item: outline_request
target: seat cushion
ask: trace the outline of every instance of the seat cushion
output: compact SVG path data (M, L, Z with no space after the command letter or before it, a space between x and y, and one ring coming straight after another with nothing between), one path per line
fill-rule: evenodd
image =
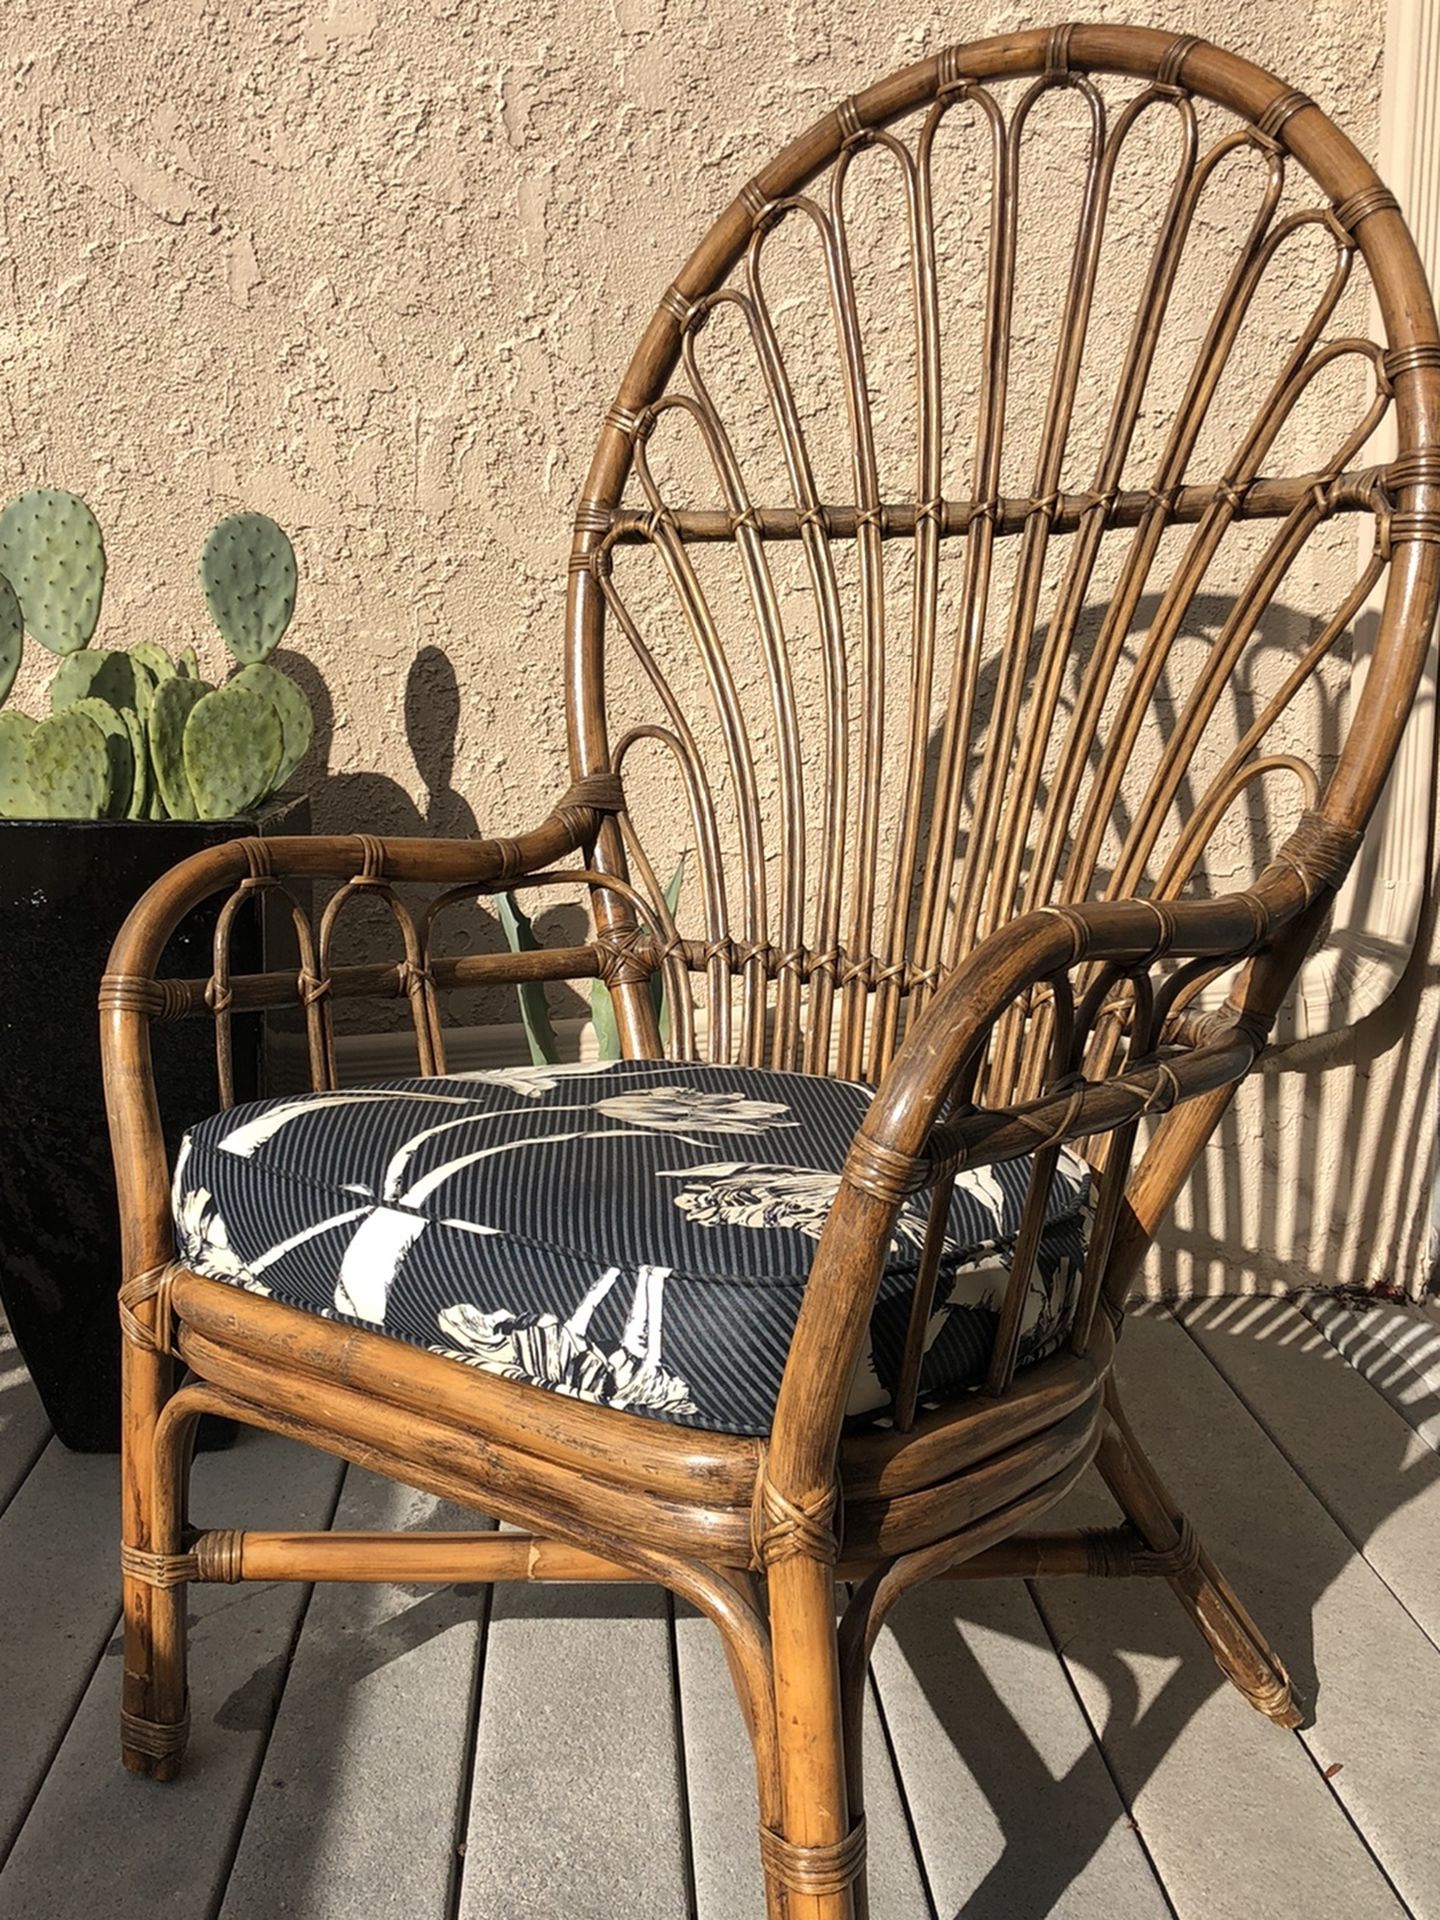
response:
M187 1134L176 1165L174 1195L178 1255L194 1270L322 1315L371 1328L510 1378L661 1420L737 1434L767 1433L808 1274L847 1150L873 1093L861 1084L747 1068L653 1062L509 1068L259 1101L207 1119ZM1028 1158L958 1176L922 1377L926 1397L948 1397L975 1385L985 1369L1030 1176ZM1089 1169L1066 1152L1052 1184L1041 1250L1024 1317L1022 1362L1053 1351L1069 1326L1092 1200ZM927 1216L924 1196L907 1204L896 1226L849 1412L882 1417L897 1380Z

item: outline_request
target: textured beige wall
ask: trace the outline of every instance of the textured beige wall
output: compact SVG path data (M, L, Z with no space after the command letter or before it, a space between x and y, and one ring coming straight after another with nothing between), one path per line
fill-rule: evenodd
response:
M316 4L6 0L0 44L14 86L3 123L6 253L0 332L10 487L47 481L85 494L108 530L110 635L207 645L193 562L212 519L241 503L271 512L294 532L304 584L288 663L316 693L323 720L317 823L333 828L517 828L564 785L560 626L568 520L599 420L652 301L706 221L779 140L862 83L942 42L1049 19L1039 7L741 6L733 0L610 0L608 5L314 0ZM1239 1181L1216 1160L1163 1268L1167 1280L1417 1279L1428 1225L1436 1012L1433 971L1421 970L1329 1072L1271 1077L1244 1095L1231 1132L1251 1170ZM1145 8L1095 1L1087 15L1198 31L1286 74L1374 151L1384 25L1382 0L1314 0L1300 19L1290 0L1159 0Z

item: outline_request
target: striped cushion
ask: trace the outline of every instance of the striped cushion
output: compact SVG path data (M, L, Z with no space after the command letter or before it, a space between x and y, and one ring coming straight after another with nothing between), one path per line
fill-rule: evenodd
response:
M873 1092L861 1084L737 1067L623 1062L502 1069L256 1102L203 1121L185 1139L176 1165L174 1199L178 1254L193 1270L538 1386L666 1421L731 1433L766 1434L810 1266L846 1152ZM959 1176L921 1384L930 1399L964 1391L983 1375L1031 1170L1024 1160ZM1083 1163L1066 1153L1054 1180L1020 1348L1023 1362L1053 1351L1067 1330L1088 1226L1092 1181ZM926 1217L924 1199L907 1204L897 1224L849 1411L882 1417L897 1378Z

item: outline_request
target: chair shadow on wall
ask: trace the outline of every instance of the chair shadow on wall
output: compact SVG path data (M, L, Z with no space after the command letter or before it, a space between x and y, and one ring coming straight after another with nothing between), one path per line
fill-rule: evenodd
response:
M1163 1582L1117 1583L1143 1595L1069 1637L1046 1606L1054 1586L991 1582L925 1587L895 1608L886 1638L908 1667L934 1723L991 1811L997 1829L993 1862L958 1908L944 1902L938 1920L1000 1920L1055 1911L1125 1817L1088 1738L1071 1764L1060 1764L1025 1729L1033 1700L1007 1697L983 1651L995 1632L1029 1644L1033 1661L1065 1651L1099 1683L1086 1705L1101 1743L1125 1745L1121 1786L1130 1805L1213 1695L1225 1691L1235 1717L1252 1712L1224 1682ZM1326 1684L1315 1660L1314 1612L1357 1552L1337 1524L1315 1525L1313 1496L1291 1470L1291 1504L1260 1519L1239 1493L1231 1529L1202 1528L1216 1557L1279 1650L1312 1711ZM1429 886L1413 959L1388 1001L1299 1070L1312 1079L1340 1065L1358 1068L1344 1125L1381 1146L1332 1194L1313 1197L1329 1210L1311 1235L1312 1245L1333 1249L1339 1222L1358 1207L1367 1233L1385 1211L1389 1163L1384 1148L1422 1120L1408 1108L1403 1055L1423 1044L1413 1029L1418 998L1430 982L1436 887ZM452 784L461 699L454 670L438 648L417 655L405 692L406 734L428 799L422 811L397 782L378 774L332 774L317 787L316 818L321 830L460 835L477 831L476 814ZM484 1616L483 1590L452 1588L419 1596L374 1634L348 1636L335 1649L326 1740L339 1738L347 1693L371 1674L464 1621ZM1396 1417L1393 1455L1370 1460L1346 1520L1360 1547L1409 1501L1440 1484L1440 1460ZM1223 1181L1203 1159L1194 1176L1196 1216L1207 1228L1182 1247L1197 1257L1233 1261L1257 1217L1241 1140L1232 1130L1225 1138ZM601 1622L649 1616L671 1604L637 1589L520 1588L506 1611ZM1222 1327L1226 1340L1296 1344L1295 1312L1286 1300L1248 1300ZM303 661L286 662L318 707L314 768L327 767L333 726L328 700ZM273 1699L273 1687L252 1681L215 1707L221 1729L251 1724L260 1694ZM327 1867L302 1853L286 1863L287 1886L299 1912ZM1089 1524L1112 1518L1094 1479L1059 1517ZM1368 1063L1396 1054L1383 1114L1373 1114ZM1316 1368L1345 1364L1308 1322L1301 1346ZM1173 1284L1181 1236L1172 1235L1160 1255L1160 1282ZM1334 1283L1324 1263L1292 1275L1296 1288ZM1130 1407L1143 1441L1154 1424L1134 1398ZM439 1505L425 1526L455 1526L458 1516ZM737 1878L750 1835L735 1834ZM1185 1473L1176 1470L1172 1490L1187 1505ZM1277 1096L1267 1080L1266 1117L1273 1124ZM1314 1153L1314 1118L1307 1117L1304 1151ZM509 830L519 823L486 821L483 830ZM737 1766L744 1764L743 1736L733 1743ZM566 1843L584 1848L587 1836L573 1832ZM1433 837L1425 871L1436 873ZM611 1858L596 1835L597 1862ZM1235 1421L1251 1418L1237 1401Z

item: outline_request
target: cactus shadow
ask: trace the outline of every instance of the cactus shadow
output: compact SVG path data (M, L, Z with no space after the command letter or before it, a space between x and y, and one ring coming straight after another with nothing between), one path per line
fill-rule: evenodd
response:
M373 771L330 771L337 728L334 701L316 665L302 654L287 650L276 659L309 696L316 724L311 749L296 775L296 787L310 794L313 829L318 835L368 833L383 837L475 838L482 832L507 831L514 823L479 822L472 804L455 786L463 695L453 663L439 646L425 646L415 655L407 675L403 705L405 734L416 772L418 797L389 775ZM588 922L583 905L555 893L539 893L524 900L542 944L575 945L587 938ZM368 962L390 954L394 930L385 914L347 916L335 950L338 962ZM514 1003L507 989L456 995L446 1013L458 1024L514 1020ZM499 926L488 906L478 904L479 929L455 922L437 930L435 952L446 954L466 950L475 938L492 950L504 945ZM589 999L566 986L552 992L552 1011L560 1018L584 1018ZM363 1015L358 1007L348 1010L342 1026L375 1024L373 1005Z
M454 788L454 778L462 696L454 666L439 647L423 647L411 664L404 694L404 730L419 779L420 800L390 775L371 771L331 771L336 731L335 705L327 685L313 661L289 649L277 655L277 663L296 680L310 700L315 724L311 748L297 773L295 784L310 793L315 831L320 834L365 832L385 836L472 837L479 830L472 804Z
M468 837L478 833L478 821L469 801L454 788L454 773L461 712L461 694L453 662L438 646L426 646L415 656L407 678L404 701L406 739L426 794L424 830L439 837Z
M293 787L310 795L313 831L320 835L366 832L384 835L425 834L428 824L410 794L390 776L371 772L331 772L336 730L336 706L324 677L310 657L284 647L274 657L274 663L300 686L310 703L314 721L313 743L293 778Z

